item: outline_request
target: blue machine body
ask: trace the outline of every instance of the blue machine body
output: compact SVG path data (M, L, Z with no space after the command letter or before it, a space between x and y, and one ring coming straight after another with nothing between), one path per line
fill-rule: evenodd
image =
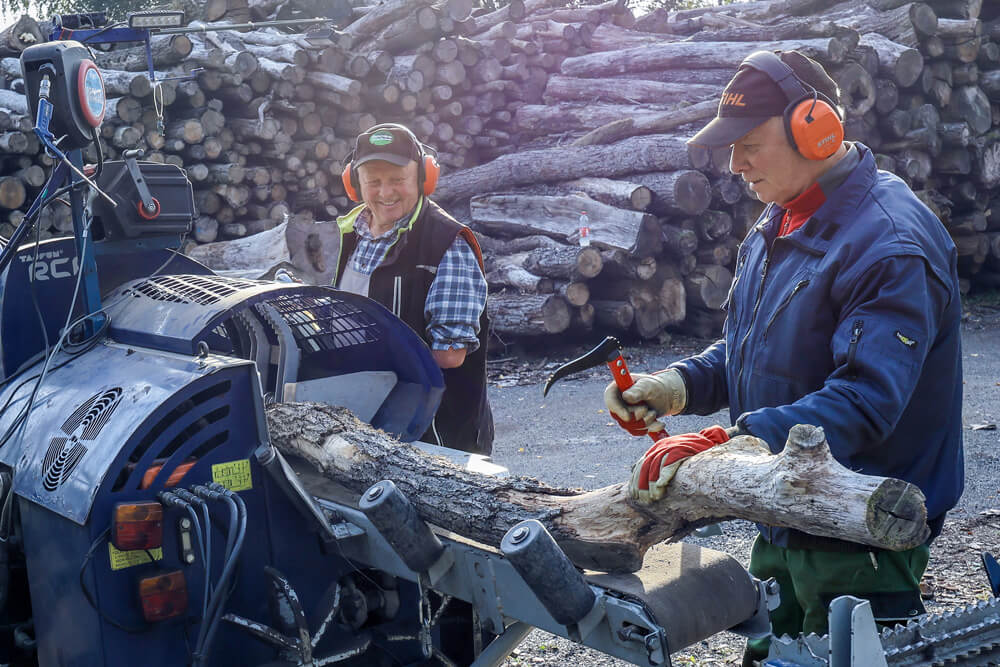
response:
M354 569L325 542L258 463L258 453L269 449L264 414L265 396L281 392L281 381L331 379L367 371L391 371L399 378L372 422L410 441L427 428L443 390L442 375L417 335L374 301L328 288L230 279L205 273L132 279L105 293L105 308L112 321L106 337L90 350L69 359L56 357L34 399L28 418L0 450L0 462L12 469L24 540L40 665L186 665L202 605L205 570L201 563L184 564L175 526L179 510L166 511L162 550L153 554L115 551L106 535L116 503L156 499L180 464L195 462L179 481L181 488L208 482L235 483L251 517L237 575L226 610L250 618L268 619L268 582L261 574L267 565L288 574L310 618L328 585ZM186 616L156 624L144 623L136 591L138 578L177 567L184 571L190 599ZM5 358L22 358L40 344L15 335L32 324L32 299L11 292L25 286L9 272L2 283L4 348L10 339L26 348ZM242 630L222 623L209 664L260 665L275 657L273 647L248 639ZM23 382L41 371L41 361L13 377L0 392L0 432L5 432L29 399L35 381ZM69 299L43 299L52 342L65 315ZM65 240L47 244L46 256L58 262ZM223 567L220 547L215 550L211 571L216 578ZM287 346L294 346L298 364L258 363L292 357ZM15 320L7 315L17 302L26 307ZM13 262L10 272L23 272L27 262ZM119 282L131 260L119 264ZM215 531L217 545L224 541L223 532ZM18 256L34 256L27 245Z

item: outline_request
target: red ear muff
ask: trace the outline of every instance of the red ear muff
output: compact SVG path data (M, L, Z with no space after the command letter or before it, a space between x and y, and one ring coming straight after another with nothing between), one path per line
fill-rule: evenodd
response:
M786 123L795 145L803 156L811 160L823 160L833 155L841 145L844 139L844 128L836 112L829 103L821 99L815 99L811 96L790 107L786 114Z
M424 196L430 196L434 191L436 187L440 173L440 168L435 158L426 154L423 158L423 185L422 192Z
M342 184L347 195L353 202L361 202L361 197L359 192L354 182L354 176L351 162L348 162L344 167L341 176Z

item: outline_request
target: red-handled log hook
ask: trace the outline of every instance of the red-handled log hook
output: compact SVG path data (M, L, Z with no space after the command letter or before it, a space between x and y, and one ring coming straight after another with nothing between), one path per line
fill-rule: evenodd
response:
M619 391L623 392L631 387L634 383L623 355L623 347L615 337L608 336L595 348L583 355L559 367L546 381L543 391L545 397L552 385L560 379L574 373L596 367L602 363L606 363L612 374ZM668 435L665 430L650 432L642 419L635 419L625 422L621 422L623 427L634 435L649 435L655 442Z

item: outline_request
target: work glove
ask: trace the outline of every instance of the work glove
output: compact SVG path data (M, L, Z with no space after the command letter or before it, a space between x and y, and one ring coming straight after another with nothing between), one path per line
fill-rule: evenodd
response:
M634 463L628 489L629 497L642 504L651 504L664 496L668 485L678 469L685 459L729 440L726 430L719 426L712 426L695 433L681 434L663 438L650 447L641 459Z
M687 402L686 389L683 379L679 372L673 369L668 369L655 374L633 374L634 385L624 392L620 392L614 382L610 383L605 390L604 399L607 409L620 425L634 435L644 435L648 432L654 432L664 428L655 420L660 416L681 414Z

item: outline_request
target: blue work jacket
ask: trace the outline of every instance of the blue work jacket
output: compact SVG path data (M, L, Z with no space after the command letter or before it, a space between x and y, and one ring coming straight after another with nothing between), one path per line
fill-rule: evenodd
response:
M961 419L962 389L960 330L961 308L954 243L939 220L897 176L877 169L870 149L857 143L861 162L803 226L782 238L777 236L784 210L773 203L765 211L740 246L729 298L723 338L698 355L672 365L680 370L688 386L687 413L708 414L728 405L732 422L780 452L793 425L810 424L822 426L833 455L845 467L866 474L893 477L914 483L923 491L934 537L946 511L956 505L964 486ZM788 530L760 526L763 537L778 545L788 545Z

